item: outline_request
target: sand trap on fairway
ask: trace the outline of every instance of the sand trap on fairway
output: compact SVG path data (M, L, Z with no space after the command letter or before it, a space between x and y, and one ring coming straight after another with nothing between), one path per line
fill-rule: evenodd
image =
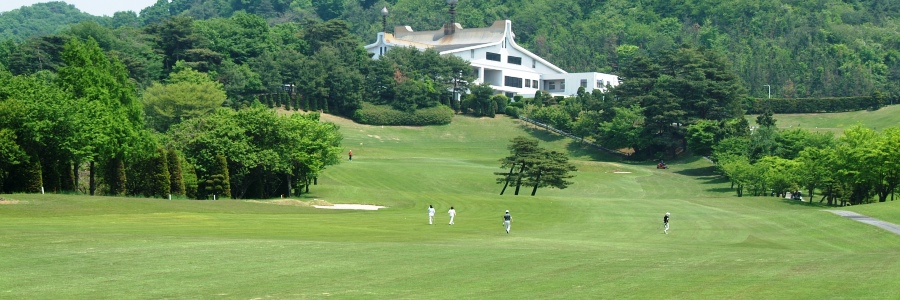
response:
M0 197L0 198L0 205L7 205L18 204L21 202L18 200L7 199Z
M317 208L326 209L332 209L353 210L377 210L380 208L387 208L384 206L371 205L357 204L335 204L330 206L326 205L314 205L313 207Z
M629 174L633 172L620 171L616 171L612 173L621 174Z

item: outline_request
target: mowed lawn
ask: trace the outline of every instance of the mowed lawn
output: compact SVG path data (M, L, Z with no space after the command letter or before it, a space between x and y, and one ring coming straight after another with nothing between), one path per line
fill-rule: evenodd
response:
M277 205L283 201L195 201L52 195L1 195L7 199L0 207L0 299L530 299L900 299L900 236L826 212L825 207L769 197L737 197L704 159L671 160L669 170L656 170L653 162L628 162L597 152L501 116L494 119L457 116L452 125L429 127L389 127L357 125L339 118L325 117L341 125L346 151L353 150L354 159L328 168L311 191L296 200L385 205L390 208L377 211L333 211L294 205ZM510 187L503 196L492 172L501 172L498 160L508 154L507 141L518 135L538 137L544 147L569 152L579 169L571 187L563 190L539 189L533 198L524 186L516 197ZM899 202L852 207L896 223L900 223ZM501 215L508 208L513 216L512 234L507 235L501 225ZM664 212L672 212L670 234L664 235L660 226ZM437 208L436 224L428 226L426 211L429 203ZM450 205L459 212L455 225L447 225Z
M900 105L890 105L882 108L876 111L867 111L869 110L840 113L785 114L775 114L776 126L781 129L789 129L800 128L816 132L828 132L832 133L836 136L841 136L844 130L857 125L874 129L878 131L891 127L900 127ZM747 118L751 125L756 125L756 117L759 115L748 115Z

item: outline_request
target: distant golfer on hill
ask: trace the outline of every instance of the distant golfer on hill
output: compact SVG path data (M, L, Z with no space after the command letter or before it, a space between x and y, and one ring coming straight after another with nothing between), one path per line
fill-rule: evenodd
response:
M509 234L511 227L512 218L509 212L509 210L506 210L505 214L503 217L503 224L505 227L507 234Z
M350 160L352 161L352 158L353 154L351 149L348 153L349 159Z
M433 224L434 214L435 216L435 210L432 205L429 205L428 212L429 219L429 223L430 225Z
M450 219L449 225L453 225L454 223L454 219L456 215L456 211L452 205L450 209L448 212Z
M670 214L671 213L667 212L664 217L663 222L664 220L664 233L667 234L667 230L669 229L669 220Z

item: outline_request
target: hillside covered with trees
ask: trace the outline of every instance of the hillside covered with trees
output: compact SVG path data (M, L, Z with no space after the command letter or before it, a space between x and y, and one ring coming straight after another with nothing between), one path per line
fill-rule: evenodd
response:
M637 1L612 0L604 1L560 0L463 1L457 5L457 20L463 27L484 27L499 19L512 19L518 43L570 72L595 71L620 73L634 55L641 52L653 54L676 48L682 44L708 48L726 57L752 97L767 97L770 88L773 97L795 98L869 95L875 88L895 97L900 93L900 2L884 0L840 0L690 1L651 0ZM126 25L139 27L160 22L172 16L183 15L199 20L231 17L237 10L259 15L272 25L290 22L345 20L351 32L362 42L369 42L381 27L379 10L384 6L390 10L388 26L408 25L417 30L435 29L448 20L445 1L432 0L348 1L322 0L312 1L282 0L229 1L225 0L162 0L138 12L121 12L97 22L115 27ZM0 24L14 24L12 12L0 16ZM80 13L72 10L59 20L76 20ZM7 27L4 32L21 32L28 27ZM34 5L30 10L41 9L48 4ZM18 34L14 40L20 40L31 36Z

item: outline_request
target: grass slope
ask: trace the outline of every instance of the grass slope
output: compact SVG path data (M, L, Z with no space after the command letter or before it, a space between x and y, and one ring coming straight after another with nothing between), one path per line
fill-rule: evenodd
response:
M879 131L891 127L900 127L900 118L897 117L900 113L900 105L886 106L876 111L859 111L840 113L791 114L775 114L776 126L783 129L794 128L801 128L816 132L830 132L838 136L842 135L843 131L853 126L858 125L869 128L875 129ZM757 115L747 115L748 120L754 127Z
M652 163L624 163L506 118L484 119L457 117L452 125L429 127L385 127L365 126L325 116L342 126L347 150L353 150L355 160L328 168L304 200L319 199L334 203L366 203L390 206L380 211L336 211L245 201L188 201L52 195L2 195L15 201L0 206L0 298L11 299L286 299L326 297L376 299L470 298L505 299L818 299L825 298L884 299L900 297L895 283L900 279L900 236L822 211L823 207L803 205L775 198L734 197L727 183L713 174L708 162L699 158L670 162L671 170L656 170ZM540 189L534 198L526 188L515 197L511 188L502 197L491 173L500 171L498 160L508 154L507 141L517 135L536 135L543 146L570 152L579 170L572 186L564 190ZM514 219L512 234L507 235L500 225L504 209L510 209ZM660 229L662 215L667 211L672 213L672 228L667 236ZM438 209L435 225L427 225L426 209L430 203ZM449 206L458 208L457 225L446 225ZM878 216L897 223L900 212ZM900 211L898 204L886 202L884 211Z

